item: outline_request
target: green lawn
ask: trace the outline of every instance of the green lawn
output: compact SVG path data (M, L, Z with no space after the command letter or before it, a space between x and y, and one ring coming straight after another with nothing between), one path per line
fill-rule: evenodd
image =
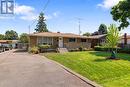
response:
M106 56L107 58L110 54L111 53L99 52L89 51L87 52L74 52L62 54L53 53L47 54L45 54L45 56L60 63L76 72L92 80L105 87L130 87L130 55L126 54L118 54L118 57L123 59L119 60L106 60Z

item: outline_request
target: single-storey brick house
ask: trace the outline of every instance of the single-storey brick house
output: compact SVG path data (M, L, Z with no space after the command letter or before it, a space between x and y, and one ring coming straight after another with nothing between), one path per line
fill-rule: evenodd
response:
M96 35L87 37L91 42L91 48L94 48L94 46L103 45L106 43L106 38L107 34L102 34L104 35Z
M102 37L106 36L105 35L89 36L90 37L78 35L76 34L68 33L64 33L56 32L58 33L50 32L43 32L41 33L37 33L31 34L29 35L30 39L30 44L29 42L30 47L36 46L42 44L48 44L52 46L52 48L62 48L73 49L81 47L88 48L94 47L91 45L98 45L96 44L101 43L102 39Z

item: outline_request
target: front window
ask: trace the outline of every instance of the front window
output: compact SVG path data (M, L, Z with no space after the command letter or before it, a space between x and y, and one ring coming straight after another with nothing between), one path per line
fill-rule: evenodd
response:
M69 42L76 42L76 39L74 38L69 38Z
M86 42L88 40L84 39L81 39L81 42Z
M53 43L53 38L49 37L38 37L38 45L41 44L47 45L45 44L52 45Z

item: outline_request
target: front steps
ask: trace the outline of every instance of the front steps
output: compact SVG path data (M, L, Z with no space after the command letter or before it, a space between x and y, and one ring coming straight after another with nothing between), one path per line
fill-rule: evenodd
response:
M68 51L68 49L66 48L57 48L57 51L60 53L67 53Z

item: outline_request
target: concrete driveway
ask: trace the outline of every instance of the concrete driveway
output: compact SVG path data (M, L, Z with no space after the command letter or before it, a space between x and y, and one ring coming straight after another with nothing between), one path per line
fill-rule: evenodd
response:
M8 51L10 52L0 53L0 87L91 87L90 85L81 80L75 76L69 73L61 67L53 62L43 57L36 55L31 55L25 52L20 52Z

